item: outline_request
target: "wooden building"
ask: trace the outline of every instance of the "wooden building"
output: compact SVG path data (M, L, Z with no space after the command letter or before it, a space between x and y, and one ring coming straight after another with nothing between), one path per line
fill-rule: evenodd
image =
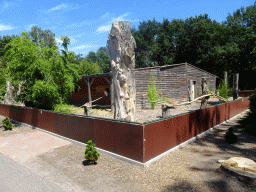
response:
M136 93L136 104L138 108L149 107L147 92L148 86L150 83L151 72L154 74L156 86L158 89L160 96L164 96L178 101L188 101L190 96L193 99L197 97L201 94L201 81L204 76L207 79L207 83L209 83L209 87L211 91L215 91L216 87L216 80L217 76L196 67L190 64L186 63L182 63L180 64L176 64L146 68L141 68L135 69ZM110 94L95 102L95 104L102 105L110 105L111 103L112 88L111 87L111 73L107 73L103 74L99 74L86 76L82 76L80 81L78 83L81 89L80 90L76 89L68 99L69 103L76 105L81 105L89 101L89 98L91 94L91 100L94 100L104 95L104 91L107 90Z

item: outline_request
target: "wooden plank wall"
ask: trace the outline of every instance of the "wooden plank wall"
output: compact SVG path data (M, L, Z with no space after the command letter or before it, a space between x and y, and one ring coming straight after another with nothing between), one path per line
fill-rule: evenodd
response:
M197 68L193 66L188 64L187 67L187 71L188 87L190 84L190 80L196 81L195 90L196 97L198 97L202 92L201 81L202 77L206 77L207 83L209 82L209 89L214 92L215 92L216 86L216 76L214 76L211 74L207 72Z
M144 94L145 107L150 107L150 103L148 101L147 91L148 89L148 84L150 83L151 69L155 77L156 86L157 86L159 90L160 96L164 96L178 101L187 101L188 99L187 90L188 92L187 86L190 87L190 80L196 81L195 91L196 93L196 98L201 92L201 78L206 77L208 83L209 81L210 89L211 90L215 91L216 83L216 77L209 73L193 66L189 64L187 66L188 73L186 74L186 64L174 64L176 65L149 68L135 69L136 93L136 105L138 108L142 108L142 104L143 96ZM87 86L83 79L77 83L81 86L81 90L78 92L73 92L71 97L67 99L73 104L82 104L88 101L88 95ZM98 76L100 77L96 77L91 87L92 95L92 100L96 99L104 94L96 92L96 85L109 85L107 81L102 77ZM106 105L110 105L110 96L96 102L97 104ZM162 106L158 105L158 109ZM185 81L187 77L187 82ZM110 75L108 78L110 79Z
M81 105L87 102L88 102L88 87L83 78L78 83L78 85L82 88L77 92L72 92L72 94L68 99L69 103L72 104L80 106ZM104 95L104 93L100 93L96 91L97 86L100 85L104 85L108 88L110 89L110 85L109 84L105 79L104 77L98 76L100 77L95 77L95 78L91 86L91 94L92 100L94 100ZM111 103L110 98L110 94L107 96L105 96L101 99L93 103L93 104L106 105L110 105ZM109 76L108 79L110 79Z
M187 85L189 87L191 79L196 81L195 89L197 98L201 91L201 78L206 77L209 83L210 89L215 91L216 83L216 77L213 75L188 64L187 67L188 73L186 74L186 68L186 64L179 64L181 65L165 66L152 68L136 69L135 73L136 87L136 104L138 108L143 108L142 104L143 96L144 94L144 99L146 99L146 103L145 107L150 107L150 103L147 101L148 99L147 93L148 85L150 82L151 69L155 77L156 86L159 88L159 92L160 96L164 96L178 101L188 101ZM158 105L158 109L162 106ZM186 76L187 74L187 82L186 82Z

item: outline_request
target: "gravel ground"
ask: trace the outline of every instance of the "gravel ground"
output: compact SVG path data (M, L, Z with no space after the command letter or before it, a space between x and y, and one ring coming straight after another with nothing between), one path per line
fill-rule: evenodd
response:
M135 118L135 122L143 123L145 122L154 120L162 118L162 110L160 105L159 105L153 110L149 109L137 109ZM171 115L176 115L187 112L200 109L201 103L201 102L202 101L198 100L189 105L184 106L186 105L177 106L176 108L172 109L171 110ZM91 116L100 117L109 118L113 119L114 115L114 113L109 109L92 109L91 112ZM220 103L219 100L219 99L211 97L208 101L206 106L210 106L215 105ZM82 115L84 114L83 109L78 110L75 114L79 114ZM228 100L228 101L232 101L234 97L230 97ZM243 97L239 97L238 99L242 98Z
M215 161L222 159L227 159L234 156L239 156L249 158L256 161L256 138L236 131L237 126L232 119L232 122L227 123L212 132L205 137L174 152L166 156L151 164L150 167L144 168L116 159L101 153L96 165L87 166L83 156L85 148L72 144L68 146L61 147L51 152L46 153L28 162L29 166L36 171L43 172L50 178L56 182L63 183L68 182L77 186L81 186L83 191L146 191L154 192L181 191L189 191L202 192L209 191L242 192L256 191L256 186L245 182L245 179L221 169L219 164ZM233 127L238 138L238 143L231 145L226 144L224 140L224 135L229 127Z

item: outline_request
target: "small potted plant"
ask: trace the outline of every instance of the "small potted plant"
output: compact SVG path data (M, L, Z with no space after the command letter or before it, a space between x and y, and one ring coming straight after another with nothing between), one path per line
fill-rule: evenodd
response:
M89 166L92 162L94 165L96 160L97 161L100 155L94 147L96 146L93 142L92 144L92 140L89 140L87 143L85 153L85 157L88 161Z
M12 130L13 125L12 124L9 118L7 117L2 121L3 125L2 125L5 129L6 130Z

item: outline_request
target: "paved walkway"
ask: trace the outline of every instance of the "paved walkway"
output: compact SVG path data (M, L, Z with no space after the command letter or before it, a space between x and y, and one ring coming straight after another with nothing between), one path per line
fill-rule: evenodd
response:
M35 173L29 169L17 162L9 158L5 155L1 153L0 154L0 192L26 192L30 191L39 192L63 192L63 190L58 186L54 183Z

